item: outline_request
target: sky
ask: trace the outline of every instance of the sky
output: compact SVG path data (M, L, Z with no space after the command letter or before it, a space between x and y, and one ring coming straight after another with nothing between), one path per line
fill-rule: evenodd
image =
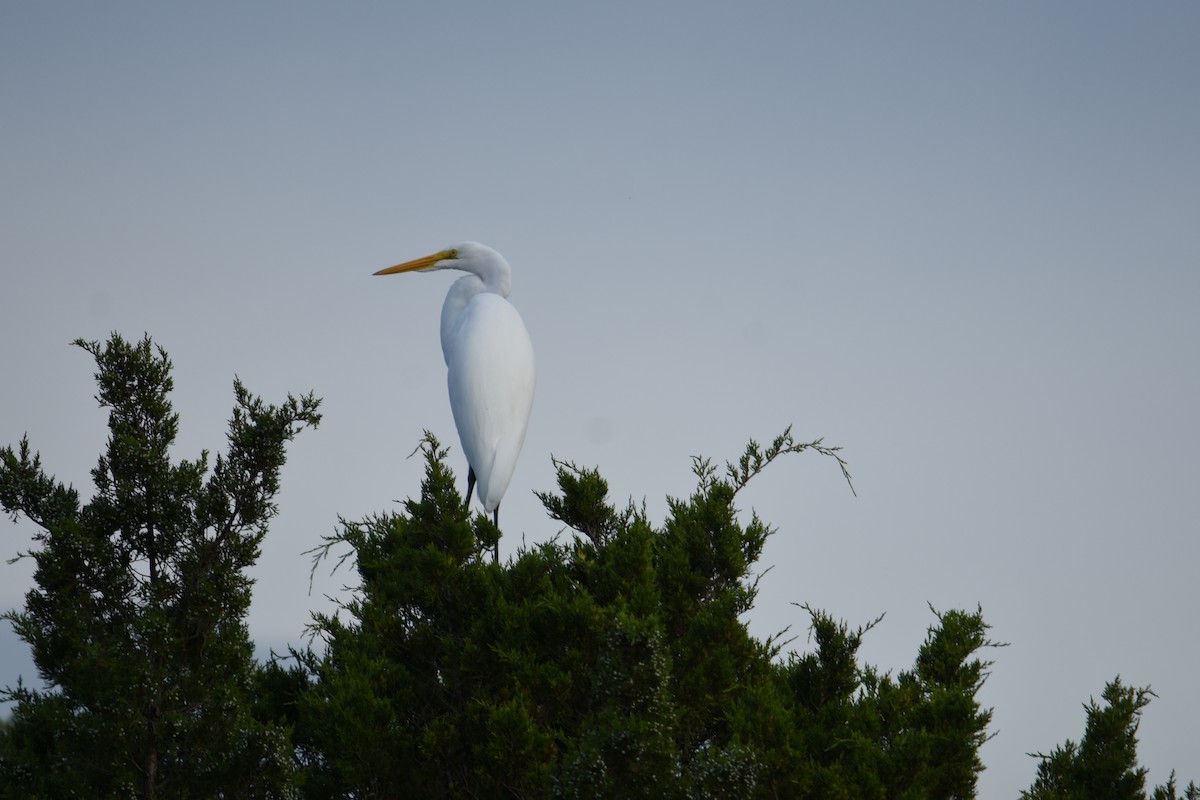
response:
M353 574L318 570L310 593L308 551L343 518L362 518L419 492L421 461L406 458L429 428L461 457L447 401L437 320L449 273L373 278L372 271L470 239L494 246L514 265L513 295L538 352L538 390L524 452L502 508L503 554L560 534L532 492L554 488L553 456L601 468L617 505L644 500L654 521L694 488L691 455L724 460L792 425L796 437L842 446L859 494L852 496L833 461L806 454L776 463L738 497L778 529L764 550L759 600L747 623L758 637L790 628L807 650L805 603L859 626L887 612L865 639L861 660L885 670L909 669L936 610L982 608L998 647L980 702L995 709L979 796L1014 797L1035 778L1034 753L1083 735L1084 704L1116 676L1159 695L1143 714L1140 753L1152 783L1200 777L1197 486L1200 475L1200 47L1200 6L1187 2L614 3L7 3L0 7L0 445L28 436L48 471L89 495L89 472L106 441L106 414L94 404L93 362L69 341L150 334L174 359L180 459L223 448L235 374L270 402L311 390L324 399L325 422L292 443L275 523L265 541L248 625L261 653L302 642L311 611L328 611ZM25 644L0 630L0 684L38 681ZM0 607L19 608L31 583L31 563L0 564ZM34 527L0 520L0 558L29 549Z

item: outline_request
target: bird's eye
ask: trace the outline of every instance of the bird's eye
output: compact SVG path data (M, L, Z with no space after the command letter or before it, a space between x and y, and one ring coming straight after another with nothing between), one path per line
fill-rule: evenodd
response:
M451 249L447 251L447 258L453 259L458 257L458 253L457 249Z

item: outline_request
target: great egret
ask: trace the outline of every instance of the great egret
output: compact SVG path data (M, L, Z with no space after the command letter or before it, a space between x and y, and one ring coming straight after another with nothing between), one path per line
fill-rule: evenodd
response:
M497 251L476 242L467 242L433 254L377 271L375 275L454 269L470 273L456 280L447 294L441 312L440 334L443 353L448 371L449 398L460 441L469 465L467 497L468 503L473 489L484 508L498 525L498 507L511 479L526 433L532 403L535 381L535 362L531 341L520 315L507 299L511 286L511 267Z

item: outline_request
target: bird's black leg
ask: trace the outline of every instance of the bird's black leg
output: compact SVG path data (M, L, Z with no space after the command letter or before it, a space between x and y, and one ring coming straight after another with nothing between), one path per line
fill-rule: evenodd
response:
M472 494L476 483L476 477L473 468L469 466L468 473L468 485L466 495L465 504L469 509Z
M499 551L498 545L499 539L497 538L494 548L494 563L498 563L499 554L498 549ZM494 525L498 528L498 515L499 503L493 513L493 519Z

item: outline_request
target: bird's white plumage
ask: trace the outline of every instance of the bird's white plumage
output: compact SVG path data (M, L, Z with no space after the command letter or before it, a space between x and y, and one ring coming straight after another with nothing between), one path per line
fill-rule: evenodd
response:
M420 270L458 269L469 273L455 281L444 300L441 317L441 339L451 406L463 451L477 481L476 496L487 512L495 512L510 482L525 437L532 404L536 372L532 345L520 315L507 299L511 286L511 268L499 253L478 243L468 242L439 253L377 272L383 274Z
M508 301L496 294L480 293L473 296L459 315L445 355L448 369L448 390L454 419L465 454L477 477L476 495L487 512L495 511L508 486L525 436L532 403L535 374L533 348L520 316Z

